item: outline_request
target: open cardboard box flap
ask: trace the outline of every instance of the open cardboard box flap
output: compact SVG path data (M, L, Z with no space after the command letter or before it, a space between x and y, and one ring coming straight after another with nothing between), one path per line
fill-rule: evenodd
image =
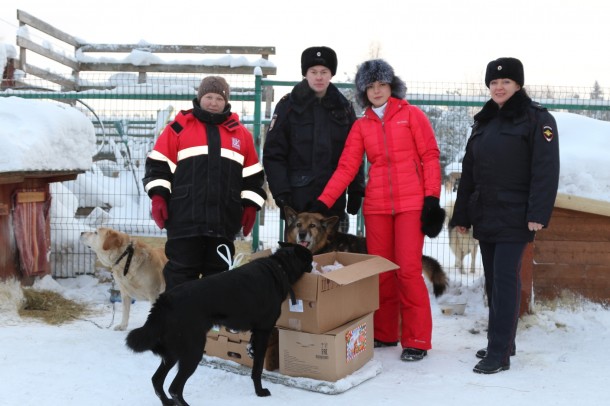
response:
M331 265L337 262L343 265L343 268L339 268L327 273L320 274L319 276L330 280L340 285L346 285L362 279L371 276L384 272L397 269L398 265L382 257L373 255L338 252L333 252L314 256L314 260L319 266Z

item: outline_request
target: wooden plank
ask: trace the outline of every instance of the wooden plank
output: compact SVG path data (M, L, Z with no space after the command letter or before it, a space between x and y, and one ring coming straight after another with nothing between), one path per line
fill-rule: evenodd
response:
M45 192L39 192L33 191L31 192L17 192L17 203L24 203L43 202L46 200L46 196Z
M582 242L574 241L536 241L534 248L534 262L537 264L568 264L597 265L610 264L610 245L606 242L594 242L586 241Z
M589 299L597 302L606 303L610 302L610 264L585 266L578 265L536 264L534 270L534 291L536 299L554 299L560 296L567 291L581 295Z
M47 23L35 17L24 11L17 9L17 18L20 23L28 25L36 29L53 37L69 44L75 47L81 46L81 42L71 35L59 30Z
M567 216L556 215L557 210L555 210L548 229L544 229L538 232L536 236L536 241L603 241L610 242L610 218L587 213L570 211L570 213L579 213L579 217L576 218Z
M74 70L79 70L79 64L76 60L69 58L50 49L39 45L33 42L26 38L22 37L18 35L16 39L16 45L25 48L42 56L64 65L73 69Z
M521 279L521 295L520 310L519 317L526 313L531 313L532 308L533 278L533 244L529 243L525 248L523 256L520 275Z
M130 53L134 50L139 50L157 53L174 53L181 54L185 53L206 54L241 55L275 55L275 47L269 46L259 47L261 46L216 46L194 45L171 45L149 44L144 45L140 44L82 44L77 50L84 52L126 53Z
M80 71L121 72L137 72L144 71L150 73L185 73L208 74L242 74L244 75L253 74L255 66L238 66L234 67L224 66L183 65L181 64L155 64L143 66L137 66L130 63L111 63L97 62L95 63L80 63ZM263 75L276 75L276 67L261 67Z
M44 69L33 66L35 65L26 64L23 68L25 72L61 86L67 90L77 90L77 83L70 79L56 74Z
M610 202L597 200L588 198L569 195L560 193L557 196L555 203L555 207L563 208L591 213L610 217Z

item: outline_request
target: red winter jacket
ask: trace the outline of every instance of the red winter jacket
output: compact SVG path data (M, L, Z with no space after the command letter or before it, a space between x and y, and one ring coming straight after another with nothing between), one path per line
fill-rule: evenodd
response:
M383 120L369 107L365 112L364 116L356 121L349 134L337 168L319 199L330 207L355 176L365 153L370 164L363 206L363 214L391 214L422 209L424 196L439 197L441 185L440 154L430 122L420 108L410 105L407 101L390 97L387 104Z
M252 206L261 209L267 195L263 189L264 173L258 159L252 135L239 121L237 114L230 112L230 106L224 113L215 115L201 110L195 99L194 109L180 112L161 134L146 161L143 183L148 196L161 195L168 201L169 217L166 224L168 238L180 238L196 236L220 236L233 240L240 229L243 206ZM220 117L219 122L212 121L213 117Z

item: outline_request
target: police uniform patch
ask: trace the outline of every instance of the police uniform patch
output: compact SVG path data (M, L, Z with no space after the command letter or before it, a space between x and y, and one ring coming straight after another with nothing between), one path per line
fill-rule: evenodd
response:
M269 128L268 130L270 131L272 130L277 119L277 114L275 114L275 116L274 114L270 123Z
M552 127L547 125L543 127L542 132L543 135L547 142L551 142L554 137L554 133Z

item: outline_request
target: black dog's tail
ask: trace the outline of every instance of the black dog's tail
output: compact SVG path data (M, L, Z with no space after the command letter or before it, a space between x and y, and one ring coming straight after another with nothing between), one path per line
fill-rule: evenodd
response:
M422 266L425 272L429 277L431 281L433 286L433 290L435 297L441 296L445 291L447 287L448 283L447 276L443 270L439 262L435 259L429 256L423 255L422 258Z
M163 304L166 300L165 296L161 295L154 304L144 325L131 331L126 338L126 345L135 352L143 352L154 349L159 344L161 336L163 332L164 321L162 315L161 316Z

